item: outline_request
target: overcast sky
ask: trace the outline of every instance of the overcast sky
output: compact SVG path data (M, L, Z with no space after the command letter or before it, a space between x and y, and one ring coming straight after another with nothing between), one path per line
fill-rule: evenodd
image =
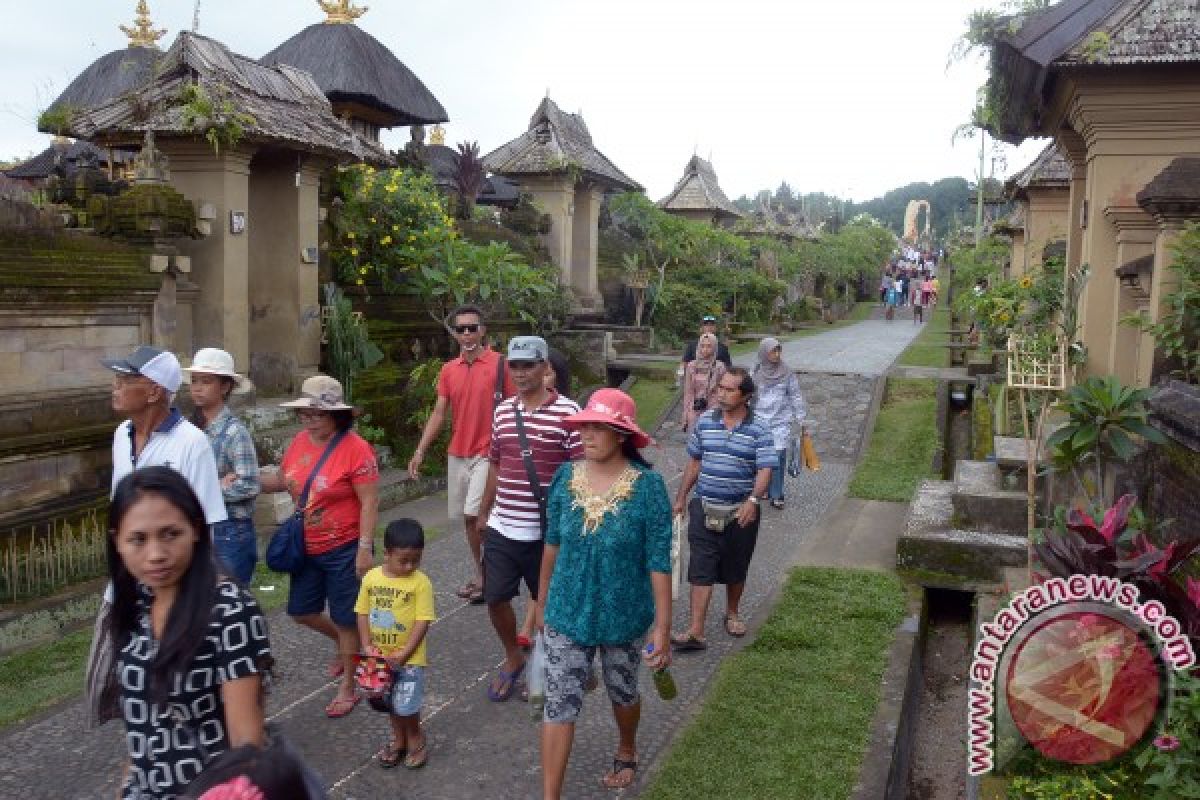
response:
M985 71L981 61L947 66L947 55L969 11L988 0L837 0L815 3L792 0L608 0L602 3L574 0L374 0L358 24L388 46L442 102L448 113L447 144L476 139L485 153L526 130L531 114L546 91L565 111L582 111L597 146L656 200L670 191L693 151L712 160L723 188L731 198L786 181L794 188L865 200L904 184L957 175L973 180L978 164L978 139L951 144L953 129L967 118ZM132 21L137 0L47 0L41 3L7 3L0 41L0 72L6 88L0 98L0 159L43 150L49 138L35 131L36 116L93 60L128 43L116 25ZM199 31L257 59L300 30L325 18L314 0L202 0ZM194 0L149 0L154 23L169 30L163 48L192 23ZM1007 166L996 164L997 178L1023 167L1040 148L1028 143L1018 150L1007 148ZM409 138L406 130L385 134L385 143L396 148Z

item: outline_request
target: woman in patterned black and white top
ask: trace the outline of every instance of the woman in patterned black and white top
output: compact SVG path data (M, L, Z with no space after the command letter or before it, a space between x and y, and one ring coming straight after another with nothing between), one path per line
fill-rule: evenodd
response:
M111 627L117 684L130 759L121 796L127 800L176 798L214 756L234 746L264 744L263 673L272 664L265 619L252 596L218 573L202 507L185 479L169 467L151 467L133 472L118 484L111 504L108 563L115 594Z

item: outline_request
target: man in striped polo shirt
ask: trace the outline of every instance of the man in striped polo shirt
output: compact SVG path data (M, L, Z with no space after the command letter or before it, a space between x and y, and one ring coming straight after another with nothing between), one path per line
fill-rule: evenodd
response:
M510 698L525 667L525 659L517 641L517 628L512 602L523 579L535 603L543 548L544 502L553 474L563 462L583 458L583 447L578 432L563 426L563 418L579 412L579 405L544 386L549 348L541 337L520 335L509 341L507 361L518 394L500 403L494 411L488 480L478 519L487 521L483 536L483 593L491 621L505 651L505 661L487 688L488 698L499 703ZM528 448L522 447L518 422L523 429Z
M690 460L684 470L673 510L681 514L693 485L697 490L689 506L689 543L690 625L685 632L671 636L674 647L682 652L706 649L705 623L714 583L726 584L725 630L732 636L745 636L746 628L739 615L739 605L756 542L759 525L759 502L767 492L772 469L778 465L772 434L755 420L748 403L755 390L754 382L745 368L729 368L717 385L718 408L699 417L686 446Z

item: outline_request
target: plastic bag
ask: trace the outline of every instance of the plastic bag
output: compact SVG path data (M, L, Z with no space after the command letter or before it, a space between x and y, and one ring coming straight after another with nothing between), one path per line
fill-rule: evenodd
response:
M546 660L544 634L539 631L535 636L533 647L527 668L528 701L533 718L540 719L543 712L545 700L545 678Z

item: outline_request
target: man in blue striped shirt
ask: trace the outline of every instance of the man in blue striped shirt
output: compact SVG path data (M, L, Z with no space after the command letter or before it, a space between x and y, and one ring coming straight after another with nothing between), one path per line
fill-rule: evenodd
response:
M685 632L671 636L675 648L684 652L706 649L705 622L714 584L725 583L727 602L724 628L731 636L744 636L747 628L737 613L758 534L760 500L767 492L772 469L778 465L772 433L756 421L748 403L756 388L746 369L737 367L729 369L718 383L717 394L719 408L698 418L686 447L691 460L685 468L674 506L675 513L682 513L693 485L697 490L688 507L690 517L688 533L689 550L690 624Z

